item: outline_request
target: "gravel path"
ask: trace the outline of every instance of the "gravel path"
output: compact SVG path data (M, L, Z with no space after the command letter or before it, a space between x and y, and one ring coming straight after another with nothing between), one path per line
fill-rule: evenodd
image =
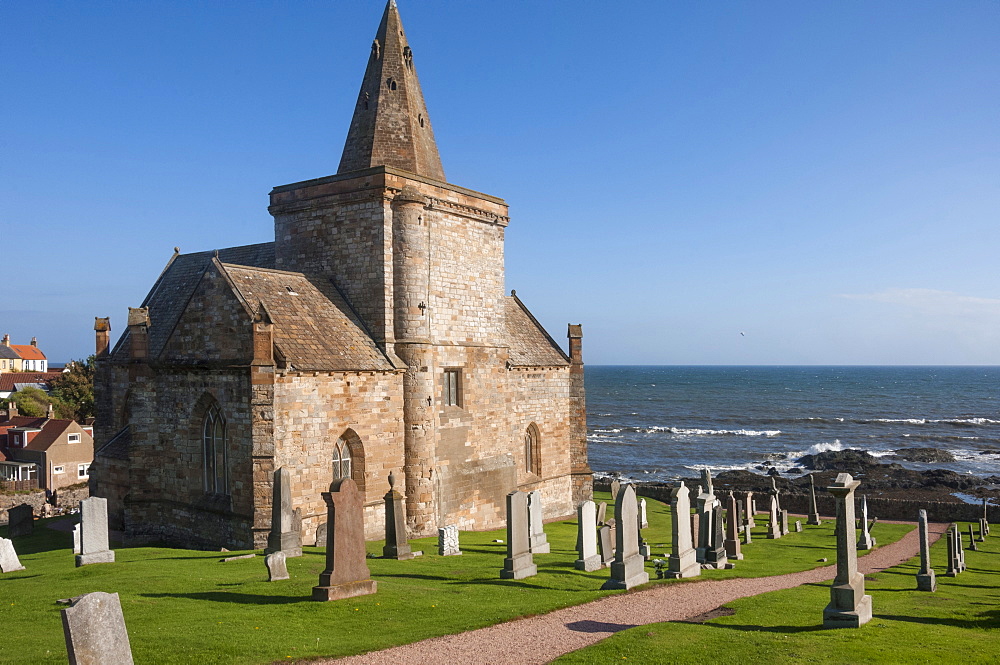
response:
M356 665L462 664L467 665L541 665L569 652L591 645L627 628L653 623L690 619L737 599L805 584L833 580L836 570L834 564L809 571L755 579L731 579L663 585L640 591L609 596L589 603L554 611L544 615L521 619L463 633L431 639L380 651L334 660L315 661L321 664ZM898 541L859 558L859 569L866 574L880 571L903 562L919 553L918 531L914 529ZM936 541L947 528L948 524L929 524L931 542ZM621 623L609 623L594 618L618 617ZM530 643L531 649L511 647Z

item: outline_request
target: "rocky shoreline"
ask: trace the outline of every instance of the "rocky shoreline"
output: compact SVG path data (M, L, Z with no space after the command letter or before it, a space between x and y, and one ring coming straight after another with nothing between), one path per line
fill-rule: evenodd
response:
M838 473L848 472L863 483L861 492L870 497L961 503L966 503L956 493L981 501L985 497L992 503L1000 503L1000 476L981 477L970 474L962 474L946 469L931 469L920 471L906 468L894 460L926 463L949 462L954 459L949 451L932 448L908 448L898 450L885 462L864 450L850 449L806 455L797 460L797 466L782 474L767 462L758 467L761 473L742 470L720 472L713 480L716 489L762 492L770 489L772 477L781 491L808 492L810 473L819 489L831 484ZM700 477L683 478L686 485L692 488L701 482ZM615 473L599 474L595 477L612 479L621 475ZM665 486L677 483L656 483Z

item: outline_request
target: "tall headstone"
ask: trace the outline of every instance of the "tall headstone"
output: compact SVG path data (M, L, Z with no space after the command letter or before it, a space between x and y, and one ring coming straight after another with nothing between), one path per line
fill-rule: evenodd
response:
M780 518L778 504L778 499L776 494L769 494L769 509L768 526L767 539L777 539L782 537L782 530L780 522Z
M61 611L65 639L70 665L132 665L133 661L128 634L126 629L118 593L92 592L73 599L72 604Z
M974 535L973 528L971 523L969 523L968 527L969 545L966 549L974 551L978 551L978 549Z
M955 535L956 525L952 524L947 529L945 536L947 542L948 562L945 575L949 577L955 577L962 571L958 555L958 549L956 545Z
M987 498L983 498L982 507L982 515L980 518L981 528L984 535L989 535L990 531L990 527L988 519L987 508Z
M960 528L957 523L954 526L954 535L956 546L956 550L960 572L964 572L967 568L965 556L965 550L962 544L962 538Z
M271 528L268 537L265 554L281 551L285 553L286 557L297 557L302 555L300 531L295 530L291 496L291 474L287 468L281 467L273 472Z
M74 548L74 554L82 554L81 530L81 526L78 521L72 528L72 532Z
M610 484L610 489L611 495L613 500L617 501L617 497L621 488L621 482L615 478Z
M810 506L807 518L807 524L812 525L819 525L822 523L818 511L815 488L814 475L809 473L810 491Z
M681 480L678 487L671 490L672 542L672 549L668 559L668 571L666 575L669 578L681 578L692 577L700 575L701 571L692 542L690 514L690 494L688 489Z
M789 515L787 509L780 510L781 524L781 529L782 535L787 535L790 533L789 524Z
M714 543L715 530L713 522L714 518L714 507L718 502L714 494L710 470L705 467L702 471L702 483L699 487L700 491L697 497L696 511L698 518L698 538L696 551L697 561L704 564L708 563L715 564L715 556L713 553L713 560L709 561L709 550L724 546L723 542Z
M438 554L441 556L454 556L463 554L460 549L459 532L457 525L448 525L438 529Z
M589 572L600 569L603 565L598 550L596 524L596 508L593 501L586 500L578 504L577 510L578 524L578 559L574 562L575 569Z
M746 516L745 527L756 528L756 525L754 517L756 513L756 509L753 497L753 491L748 491L746 495L746 505L745 514Z
M529 548L532 554L550 553L550 547L544 530L543 519L542 494L538 489L528 493L529 544Z
M928 522L926 510L921 509L918 514L918 522L920 553L921 564L916 577L918 590L930 592L936 591L936 583L935 572L931 566L930 561Z
M394 473L390 472L389 477L389 490L384 496L385 522L385 544L383 548L383 558L402 560L408 560L420 556L422 552L413 552L408 543L406 531L404 499L403 495L395 489L395 478Z
M17 571L26 569L21 564L17 556L16 551L11 540L4 538L0 538L0 573L5 573Z
M96 563L109 563L115 561L115 553L109 549L109 542L107 508L107 499L100 497L92 497L80 501L80 508L81 519L80 528L80 553L75 556L76 567Z
M507 556L504 560L504 566L500 573L500 579L521 579L535 575L538 567L533 563L533 556L529 548L528 499L528 494L520 491L513 491L506 496L507 519Z
M637 531L638 523L638 507L634 488L631 484L621 487L615 498L615 518L617 526L617 537L615 558L611 565L611 575L609 580L602 585L602 589L628 589L649 581L649 577L644 568L644 560L640 554Z
M868 514L867 499L864 495L862 498L861 519L861 533L857 545L857 549L862 550L869 550L875 548L876 542L870 533L868 521Z
M7 510L8 516L8 537L13 538L32 535L33 531L33 526L34 522L33 509L31 505L25 503L12 507Z
M602 501L598 504L597 509L597 524L602 525L606 523L606 519L607 503Z
M839 473L833 485L827 488L835 496L837 507L837 573L831 588L831 601L823 612L825 628L837 628L858 627L868 622L872 617L872 597L865 594L864 575L858 570L857 561L854 492L861 483L853 479L849 473Z
M645 498L642 498L639 502L639 506L640 528L648 528L649 526L647 512L647 502Z
M279 550L269 554L264 557L264 561L268 572L268 581L276 581L289 579L289 575L287 571L286 556L283 551Z
M329 601L376 593L377 583L371 578L366 559L363 507L363 500L355 482L349 478L334 480L329 491L321 494L327 507L326 567L319 576L319 584L312 589L312 599L318 601Z
M725 551L727 558L737 560L743 560L739 538L738 528L739 520L737 501L733 493L729 492L726 526Z

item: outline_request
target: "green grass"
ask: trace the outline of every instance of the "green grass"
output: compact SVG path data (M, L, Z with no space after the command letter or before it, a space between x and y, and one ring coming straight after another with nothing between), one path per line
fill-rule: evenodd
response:
M491 541L505 538L504 531L461 533L462 557L437 557L435 538L410 541L414 549L423 549L424 556L410 561L368 560L373 577L378 583L378 594L322 604L309 599L326 560L322 549L307 547L302 557L287 560L291 580L268 583L263 558L222 563L221 553L150 547L116 549L116 563L75 567L70 535L37 524L34 535L14 541L25 571L0 575L0 663L66 663L58 600L94 591L119 592L136 663L256 663L355 654L467 630L593 600L618 591L599 591L609 571L582 572L574 570L576 522L570 521L545 525L552 552L534 557L540 574L522 581L499 580L506 545ZM747 558L731 571L705 571L704 578L749 577L787 573L823 565L818 558L835 556L831 522L776 541L765 540L762 527L754 533L755 541L744 549ZM669 506L649 500L650 529L643 530L657 557L667 551L670 535ZM894 541L913 527L879 524L874 532L882 545ZM382 542L369 542L367 551L380 554ZM598 501L610 498L598 493Z
M823 630L821 613L829 600L829 583L813 584L742 599L724 606L736 612L701 624L670 622L628 629L592 647L569 654L555 661L559 664L629 662L649 664L668 663L818 663L841 664L868 663L996 663L1000 658L1000 539L996 534L979 544L980 552L966 552L968 570L955 578L945 577L947 544L942 538L932 548L932 564L938 575L938 590L933 593L915 591L915 574L919 567L919 557L866 578L866 591L873 596L873 619L859 629Z

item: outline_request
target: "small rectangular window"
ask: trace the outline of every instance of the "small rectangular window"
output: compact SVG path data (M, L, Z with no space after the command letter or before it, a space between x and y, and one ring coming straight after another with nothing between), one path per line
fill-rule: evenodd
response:
M68 443L79 443L81 439L80 434L76 434L70 433L72 434L68 434Z
M461 369L444 369L444 402L445 406L461 406L462 402L461 397Z
M89 469L90 463L78 464L78 478L85 478L89 477Z
M66 471L65 470L64 466L59 465L61 466L55 466L53 469L53 473L56 474L62 474Z

